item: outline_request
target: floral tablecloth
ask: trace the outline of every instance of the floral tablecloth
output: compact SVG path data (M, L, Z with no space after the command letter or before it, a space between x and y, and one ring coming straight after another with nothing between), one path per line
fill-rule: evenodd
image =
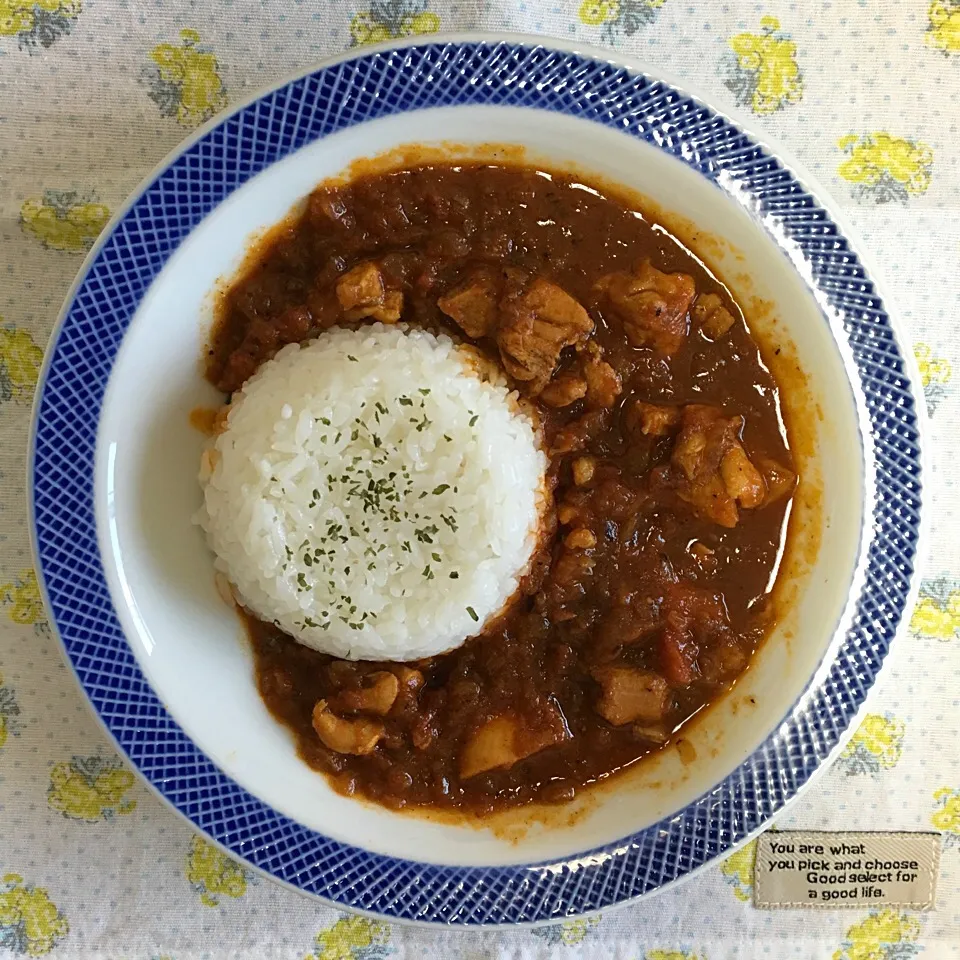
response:
M0 0L0 955L121 958L272 957L340 960L539 957L674 960L769 957L895 960L960 956L960 500L951 462L960 449L960 0L720 0L696 4L679 0ZM127 192L193 127L252 91L342 49L404 35L468 29L538 32L616 47L688 81L719 106L734 105L753 116L755 127L788 145L838 201L861 234L913 339L931 419L934 494L932 547L920 601L863 724L844 755L778 824L779 828L943 830L942 874L937 911L920 915L893 908L823 912L757 911L752 905L752 846L652 901L561 925L517 932L433 932L346 916L254 876L205 842L156 800L124 765L91 718L45 621L28 543L24 480L30 405L45 342L82 257Z

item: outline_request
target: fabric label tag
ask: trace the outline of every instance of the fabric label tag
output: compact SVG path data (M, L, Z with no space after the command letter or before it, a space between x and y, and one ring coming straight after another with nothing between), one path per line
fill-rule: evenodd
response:
M936 833L855 832L771 831L759 836L756 851L754 905L763 908L790 907L860 907L878 905L895 905L918 909L930 909L934 906L942 837Z

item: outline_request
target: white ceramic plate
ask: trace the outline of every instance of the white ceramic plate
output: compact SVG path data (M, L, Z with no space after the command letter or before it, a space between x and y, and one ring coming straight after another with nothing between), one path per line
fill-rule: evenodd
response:
M66 305L37 398L32 482L37 559L57 629L83 688L118 745L165 799L221 845L278 879L343 905L405 919L464 924L543 921L595 910L660 888L740 842L790 800L841 742L878 672L910 595L921 504L920 408L898 336L869 275L833 216L777 155L701 102L627 64L531 39L462 38L379 48L333 62L263 95L200 132L152 175L102 236ZM210 325L214 285L237 270L253 234L277 222L323 178L342 173L351 162L408 144L440 144L452 155L489 155L489 143L517 145L550 168L574 166L649 196L712 268L731 285L760 336L782 348L774 370L789 382L787 409L806 439L797 449L805 482L796 506L794 544L785 562L793 589L786 615L734 692L686 730L684 751L670 748L544 823L508 821L493 830L420 819L344 798L297 758L292 740L261 704L239 621L215 594L210 556L190 517L201 501L196 476L202 438L189 426L189 410L220 399L201 376L198 359ZM803 369L807 383L798 389L790 365Z

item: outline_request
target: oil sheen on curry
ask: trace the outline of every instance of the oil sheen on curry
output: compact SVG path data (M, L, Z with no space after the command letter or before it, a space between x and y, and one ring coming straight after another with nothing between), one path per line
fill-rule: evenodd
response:
M207 378L236 403L265 365L305 354L315 342L374 330L378 345L427 336L430 350L477 358L524 420L523 437L535 437L543 476L536 497L536 535L508 600L489 617L458 600L471 623L453 649L413 659L336 657L296 641L282 621L255 617L244 593L240 602L253 644L258 689L271 714L291 731L302 759L342 791L391 807L434 807L479 814L535 802L560 803L664 746L680 727L734 684L772 624L772 593L797 476L780 414L777 386L731 294L688 250L628 202L569 175L518 166L439 163L317 188L300 216L272 233L244 276L226 292L208 358ZM403 467L400 478L356 483L347 473L326 480L367 499L357 542L376 559L389 509L370 497L390 489L400 506L415 490ZM376 405L408 417L410 437L431 414L434 384L409 375ZM421 570L438 605L476 572L437 553ZM305 547L310 564L343 564L348 536L335 535ZM360 633L372 623L349 596L329 616ZM457 526L452 513L417 529L416 549ZM511 466L496 459L522 458L505 442L488 451L491 471ZM415 495L424 506L453 492L442 482ZM495 397L484 416L492 424L501 410ZM481 416L471 405L465 431ZM329 493L318 489L304 511Z

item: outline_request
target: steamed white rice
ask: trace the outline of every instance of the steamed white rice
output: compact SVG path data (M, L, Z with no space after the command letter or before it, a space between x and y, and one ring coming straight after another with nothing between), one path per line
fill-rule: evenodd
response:
M332 329L306 345L288 345L258 371L234 398L224 429L205 452L201 473L205 504L197 517L215 554L217 568L229 579L241 604L310 647L348 659L412 660L450 650L478 631L515 592L536 545L544 495L546 462L535 427L504 383L481 377L469 353L447 338L416 329L376 324L358 330Z

